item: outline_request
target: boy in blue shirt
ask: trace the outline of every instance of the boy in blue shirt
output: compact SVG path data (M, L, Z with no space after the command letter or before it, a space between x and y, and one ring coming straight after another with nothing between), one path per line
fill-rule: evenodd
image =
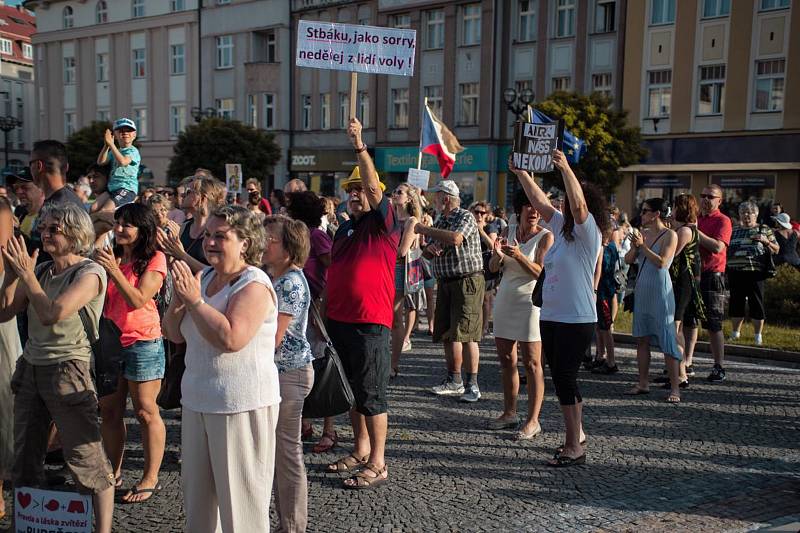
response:
M136 126L132 119L126 118L120 118L113 124L113 133L107 129L105 133L105 143L97 159L98 165L112 164L108 184L108 191L98 196L91 210L92 212L105 211L113 211L120 206L134 202L138 192L138 177L141 161L141 157L137 148L133 146L136 135ZM115 140L119 144L119 148L115 145Z

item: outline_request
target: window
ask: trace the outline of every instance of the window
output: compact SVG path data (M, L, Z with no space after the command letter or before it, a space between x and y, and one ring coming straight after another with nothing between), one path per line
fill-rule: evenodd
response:
M10 55L13 53L13 45L11 40L2 38L0 41L0 53Z
M179 136L181 132L185 129L186 121L186 107L181 105L170 106L170 136L174 138Z
M575 0L557 0L556 21L556 37L568 37L574 35L575 31L575 19L576 15Z
M264 93L264 129L271 130L275 128L275 95L270 93Z
M62 16L63 28L67 29L68 28L72 28L74 25L74 12L72 6L65 6L62 12ZM74 113L73 116L74 119Z
M63 83L66 85L70 85L75 83L76 79L76 61L74 57L64 57L63 60L64 69L63 76Z
M648 71L648 112L647 117L654 118L670 116L671 98L671 70L661 70L657 71Z
M216 46L217 50L216 55L216 69L233 68L233 38L230 34L224 36L220 36L216 38Z
M216 99L215 101L218 117L226 119L234 119L234 100L231 98L222 98L220 99Z
M675 19L675 0L652 0L651 5L652 9L651 16L651 24L653 25L674 23Z
M174 12L181 11L185 10L185 0L170 0L170 11Z
M706 66L700 67L700 80L698 110L698 115L711 115L723 113L724 107L724 102L726 69L726 65L717 65L713 66Z
M790 0L760 0L760 10L768 10L786 8L790 6Z
M461 45L465 46L476 45L480 44L481 30L481 4L470 4L462 7Z
M479 83L466 83L464 84L459 84L460 102L459 125L466 126L478 125Z
M22 45L22 49L23 57L26 59L33 59L33 46L27 43L23 43Z
M370 97L368 91L359 91L358 98L358 108L357 110L358 118L362 124L363 128L370 128Z
M181 75L185 74L185 44L176 44L170 46L170 75Z
M247 124L255 128L259 128L258 127L257 95L247 94Z
M444 20L445 22L444 11L441 9L426 11L426 49L440 49L444 47Z
M270 63L276 62L277 55L276 52L276 37L275 33L271 32L267 34L266 41L266 61Z
M597 0L595 6L594 19L594 31L597 33L613 32L615 29L615 22L616 2L613 0Z
M142 78L146 77L146 49L133 49L132 51L133 65L132 63L133 69L132 74L133 78Z
M132 18L140 18L145 16L145 0L132 0Z
M535 40L536 35L536 15L538 6L536 0L521 0L518 2L519 16L518 40L522 42Z
M785 59L774 59L776 60L758 61L756 71L755 96L754 111L780 111L783 109L784 87Z
M342 129L346 129L348 125L349 121L349 107L350 99L348 93L339 93L339 125Z
M443 106L443 87L440 85L436 86L426 86L424 89L424 95L427 100L428 106L436 117L441 119Z
M602 94L610 98L612 97L612 73L598 73L592 75L592 91Z
M312 103L310 95L301 95L301 107L302 111L301 120L301 130L311 130L311 121Z
M95 15L96 23L99 24L108 23L108 13L107 2L104 0L99 0L96 5L95 10Z
M552 78L552 91L566 91L570 90L571 84L571 78L568 76L563 76L561 77L556 77Z
M704 0L703 7L703 18L710 18L730 15L730 0Z
M391 120L391 126L395 128L408 128L409 89L405 88L399 89L391 89L391 106L392 111Z
M64 133L65 139L72 135L75 131L76 125L76 114L73 112L66 112L64 115Z
M109 56L108 53L101 53L96 55L96 82L108 82L108 60Z
M101 122L110 122L110 110L106 109L98 109L97 112L97 120Z
M389 17L389 26L394 28L411 29L411 19L410 14L397 14Z
M320 128L324 130L330 129L330 114L331 100L330 93L325 93L320 95Z
M148 133L147 114L147 108L133 108L133 119L136 126L137 134L137 138L142 139L146 138Z

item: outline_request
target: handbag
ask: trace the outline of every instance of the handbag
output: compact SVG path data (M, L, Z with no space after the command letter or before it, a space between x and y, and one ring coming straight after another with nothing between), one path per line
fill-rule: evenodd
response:
M185 363L186 343L175 344L169 341L164 342L167 353L166 370L156 402L163 410L176 409L181 407L181 383L185 368Z
M416 293L424 288L424 274L421 248L417 247L409 250L405 257L404 266L404 294L408 295Z
M311 318L319 330L325 342L324 354L320 357L313 360L314 382L311 390L304 402L303 413L303 418L321 418L338 415L350 410L355 402L354 396L340 359L331 341L315 303L310 306Z

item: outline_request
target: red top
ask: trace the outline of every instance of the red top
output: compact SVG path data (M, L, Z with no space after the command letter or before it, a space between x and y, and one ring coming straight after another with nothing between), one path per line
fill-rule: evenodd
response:
M272 215L272 209L270 204L268 200L264 198L262 198L259 202L258 206L261 211L267 215Z
M121 343L124 348L138 341L158 339L162 336L158 311L154 299L150 299L144 306L138 309L134 309L128 305L115 283L109 281L103 315L113 321L121 330ZM156 271L166 278L167 270L167 265L165 253L157 250L144 271ZM136 288L140 278L133 272L133 263L120 264L120 269L128 282Z
M730 243L732 231L732 224L730 218L722 213L717 209L707 215L698 217L697 228L707 236L721 241L725 243L725 247L718 253L713 253L707 250L702 246L699 247L702 261L702 272L724 273L726 268L727 247Z
M394 272L401 232L401 228L387 197L383 196L378 208L366 213L357 220L349 220L340 225L335 235L331 252L332 260L327 272L327 317L340 322L378 324L391 328L393 319L393 303L395 292Z

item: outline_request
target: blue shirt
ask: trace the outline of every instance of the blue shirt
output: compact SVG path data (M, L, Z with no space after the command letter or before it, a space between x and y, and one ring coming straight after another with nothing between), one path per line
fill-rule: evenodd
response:
M114 192L120 189L127 189L138 195L138 176L140 168L141 157L137 147L132 146L119 149L122 155L130 158L131 162L126 166L121 166L110 151L109 156L112 166L108 186L109 192Z
M308 313L311 301L309 288L305 277L301 270L292 268L277 278L273 282L276 293L278 312L292 316L291 320L280 345L275 352L275 362L280 373L302 368L312 362L313 356L305 334L308 320Z

